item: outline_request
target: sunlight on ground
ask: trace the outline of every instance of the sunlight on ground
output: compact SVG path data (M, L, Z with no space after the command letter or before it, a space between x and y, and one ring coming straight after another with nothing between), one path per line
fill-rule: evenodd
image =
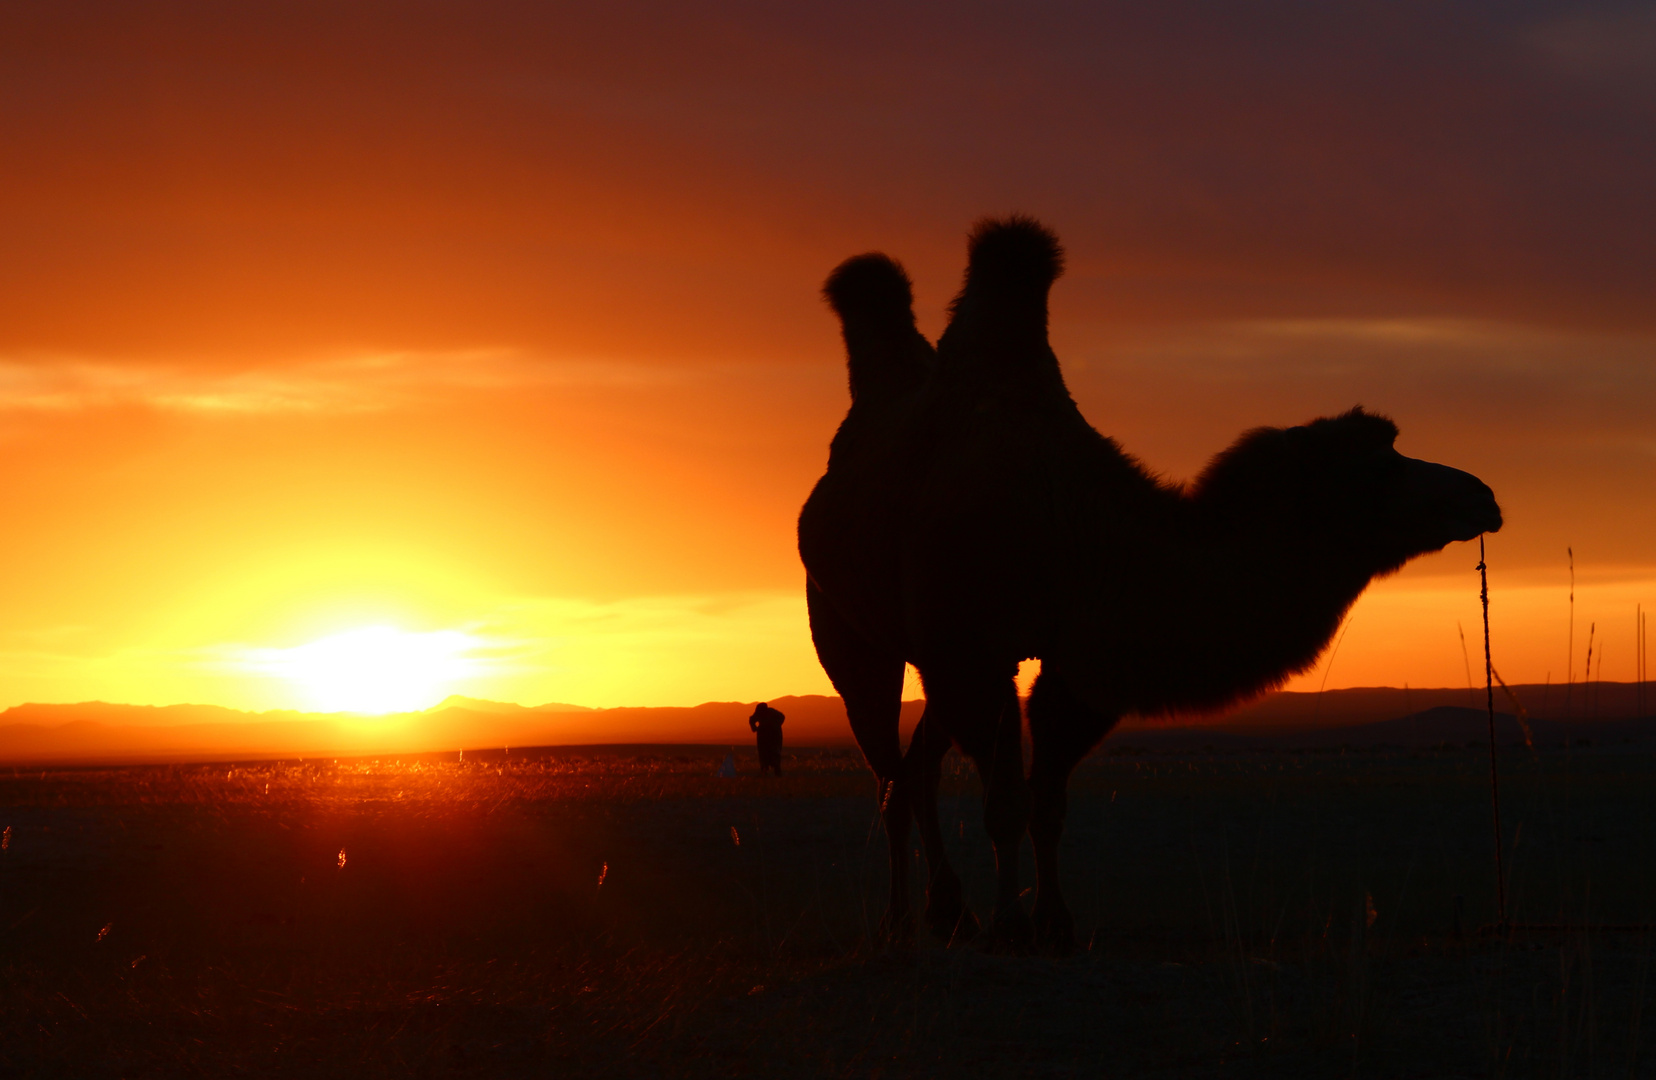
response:
M289 680L304 693L312 709L377 714L424 709L445 697L458 682L474 674L481 662L468 655L483 644L472 635L452 630L413 634L385 625L351 630L288 649L262 650L255 661L264 673Z

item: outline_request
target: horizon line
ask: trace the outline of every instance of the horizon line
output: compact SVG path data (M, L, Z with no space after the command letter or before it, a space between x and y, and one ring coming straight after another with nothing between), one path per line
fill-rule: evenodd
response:
M456 701L536 712L570 711L580 713L648 709L695 709L716 705L745 705L790 699L820 698L825 700L842 699L840 694L807 693L774 695L766 698L740 699L712 699L688 705L583 705L566 702L548 702L532 705L453 693L426 708L387 711L379 713L344 710L322 711L291 707L253 709L207 702L186 701L157 704L84 699L79 701L24 701L0 709L0 718L18 709L101 706L114 708L151 709L199 708L216 709L250 716L289 715L371 719L428 714L466 706ZM1314 697L1332 694L1388 691L1407 694L1478 692L1485 688L1452 686L1427 687L1374 685L1313 690L1272 689L1208 715L1217 715L1281 696ZM1593 680L1592 686L1636 687L1650 684L1654 680ZM1507 683L1509 689L1535 688L1552 689L1574 683ZM903 699L904 704L926 701L925 695ZM1021 700L1027 700L1028 693L1018 695Z

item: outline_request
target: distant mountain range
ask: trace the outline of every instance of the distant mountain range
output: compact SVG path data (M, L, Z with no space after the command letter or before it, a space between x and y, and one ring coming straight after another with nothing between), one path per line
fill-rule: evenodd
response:
M638 743L744 744L752 738L746 720L756 703L716 702L690 707L633 707L598 709L556 703L532 707L455 696L426 711L366 717L347 714L310 714L288 711L253 713L206 705L138 706L92 702L76 704L25 704L0 712L0 765L57 762L214 760L303 756L334 756L531 746ZM851 741L843 705L837 696L778 697L770 702L786 714L785 737L796 746L849 745ZM924 702L905 703L905 726L912 729Z
M280 711L252 713L208 705L137 706L92 702L76 704L24 704L0 712L0 764L210 760L410 753L484 748L639 743L745 744L752 738L746 724L754 702L713 702L691 707L592 708L554 703L532 707L455 696L426 711L377 717ZM1488 727L1482 690L1362 688L1312 693L1275 693L1219 718L1126 721L1106 744L1147 746L1418 745L1475 740ZM1655 724L1637 719L1638 687L1604 682L1589 688L1528 685L1497 693L1501 738L1515 742L1524 736L1515 714L1523 707L1532 737L1541 740L1634 737ZM852 743L841 699L809 694L771 699L786 715L785 738L793 746L848 746ZM925 706L918 699L903 704L902 723L905 739ZM1646 707L1656 706L1656 684L1645 685Z

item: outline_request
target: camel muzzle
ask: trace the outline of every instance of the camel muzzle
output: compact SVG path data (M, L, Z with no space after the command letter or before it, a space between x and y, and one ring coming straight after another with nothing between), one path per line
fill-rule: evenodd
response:
M1473 474L1436 463L1412 460L1407 486L1409 494L1421 509L1423 520L1429 530L1443 537L1442 544L1473 539L1483 533L1498 532L1503 523L1502 514L1491 489Z

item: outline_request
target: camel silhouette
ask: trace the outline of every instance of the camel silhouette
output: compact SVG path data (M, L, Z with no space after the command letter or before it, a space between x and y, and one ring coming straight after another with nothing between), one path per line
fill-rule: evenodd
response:
M820 660L845 702L853 733L877 779L890 853L890 902L881 930L899 939L909 933L908 830L911 817L919 827L929 867L925 920L939 936L964 940L979 929L945 856L935 803L941 762L951 743L972 759L984 784L984 824L995 848L997 884L990 943L1062 952L1073 948L1073 924L1059 887L1057 858L1070 772L1124 716L1214 710L1264 692L1312 665L1368 582L1420 555L1501 528L1501 513L1489 488L1471 474L1397 453L1395 424L1360 408L1293 428L1259 428L1245 434L1186 485L1160 480L1087 423L1071 398L1047 338L1047 297L1064 259L1056 237L1030 218L981 221L969 236L967 274L935 353L915 328L910 283L899 264L880 254L857 256L833 271L823 292L842 322L853 402L831 445L828 468L800 512L799 535L812 633ZM905 756L897 727L905 661L918 667L928 703ZM1028 703L1031 768L1024 776L1015 671L1029 657L1043 664ZM1018 851L1026 831L1034 843L1038 880L1032 920L1019 903Z

